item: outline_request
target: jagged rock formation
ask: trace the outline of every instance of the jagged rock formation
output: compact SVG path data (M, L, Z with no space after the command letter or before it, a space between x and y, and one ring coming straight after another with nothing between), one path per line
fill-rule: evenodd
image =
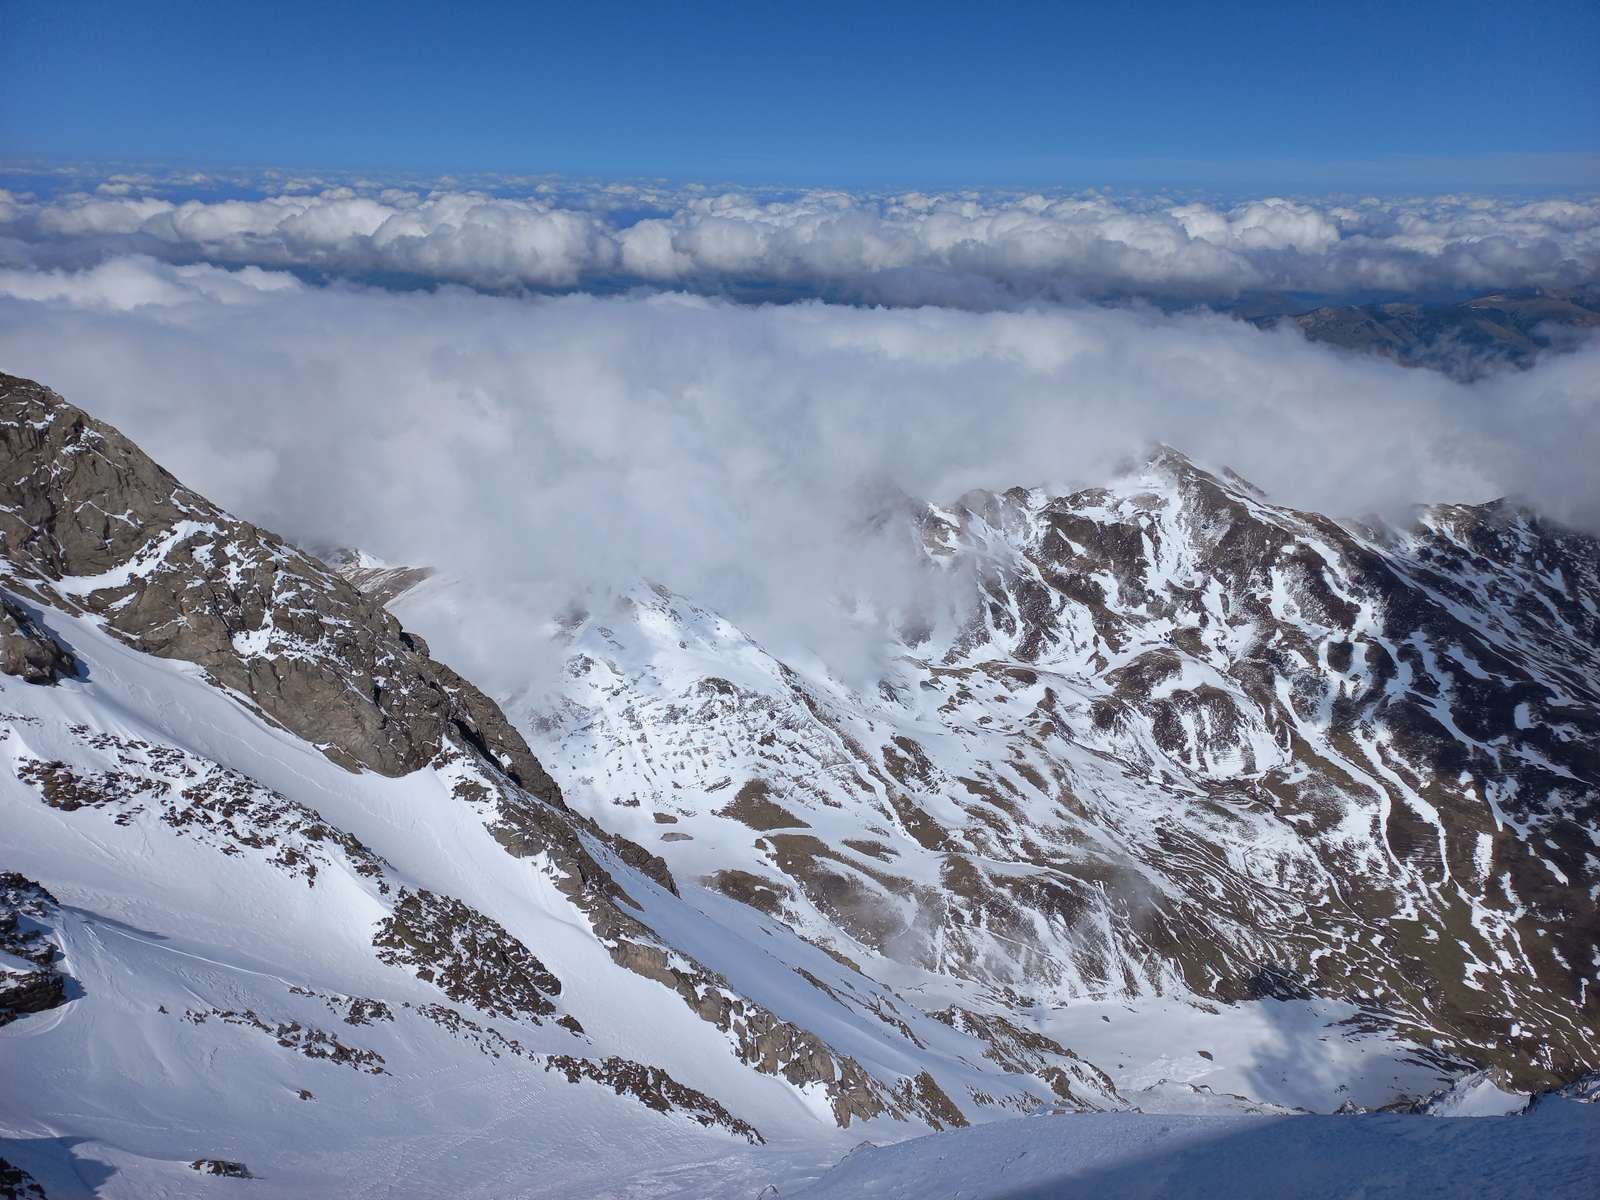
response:
M497 923L473 911L458 900L425 891L403 891L391 915L381 923L373 941L382 962L409 966L423 979L436 983L452 1000L468 1003L489 1016L517 1015L533 1021L557 1011L548 997L560 995L561 982L516 938Z
M250 698L268 717L318 745L340 763L397 776L424 766L449 742L469 742L494 760L516 783L550 801L559 794L522 741L483 694L440 664L381 607L324 565L266 531L230 516L183 486L117 431L85 415L39 384L0 374L0 549L18 585L54 607L91 612L140 651L199 664L220 684Z
M733 1116L714 1099L678 1083L662 1070L612 1056L598 1063L568 1055L552 1055L546 1061L546 1069L558 1071L574 1083L587 1079L609 1086L620 1096L625 1095L639 1097L646 1106L662 1112L685 1111L700 1125L725 1127L755 1145L765 1141L754 1127Z
M0 597L0 671L32 683L51 684L62 676L74 674L77 666L71 656L47 632L40 628L21 606L9 598Z
M251 1179L255 1177L244 1163L229 1160L215 1159L201 1159L192 1161L189 1165L191 1169L202 1174L241 1179Z
M60 948L49 935L58 906L54 897L39 884L14 872L0 873L0 1027L29 1014L54 1008L66 1002L66 978L60 969Z
M46 1200L46 1194L29 1173L0 1158L0 1200Z

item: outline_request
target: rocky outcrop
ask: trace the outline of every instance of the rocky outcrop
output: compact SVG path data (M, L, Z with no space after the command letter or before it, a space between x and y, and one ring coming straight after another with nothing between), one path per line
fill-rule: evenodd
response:
M560 1072L572 1083L587 1080L609 1087L617 1094L633 1097L657 1112L680 1112L704 1127L720 1127L745 1138L750 1144L761 1144L766 1141L755 1127L729 1113L719 1102L703 1093L680 1084L663 1070L613 1056L598 1062L568 1055L552 1055L545 1058L546 1069Z
M952 1027L977 1037L986 1044L986 1055L1005 1070L1019 1074L1036 1076L1047 1081L1061 1107L1070 1111L1097 1111L1122 1109L1127 1105L1109 1076L1048 1036L1022 1027L1000 1014L977 1012L954 1006L929 1014Z
M67 1002L67 978L60 969L61 954L53 930L59 918L59 905L52 894L36 882L14 872L0 873L0 952L12 957L15 966L0 960L0 1027L27 1015L52 1009Z
M245 1164L237 1161L220 1159L198 1159L189 1163L189 1168L201 1174L241 1179L251 1179L256 1178Z
M373 1075L387 1075L384 1057L376 1051L346 1043L337 1036L319 1028L307 1026L296 1020L269 1020L251 1009L236 1010L212 1007L205 1009L186 1009L182 1018L193 1025L202 1025L213 1019L270 1037L280 1046L310 1059L323 1061Z
M45 1191L29 1173L0 1157L0 1200L47 1200Z
M34 621L24 608L9 597L0 596L0 671L31 683L52 684L62 677L76 674L77 666L71 654Z
M93 769L19 754L15 767L17 778L33 790L44 805L68 813L86 809L109 809L116 824L126 826L147 809L159 813L159 820L183 837L213 846L225 855L261 854L276 868L314 887L320 871L339 864L374 882L381 893L388 893L387 864L353 836L336 829L312 810L235 771L179 748L111 734L74 723L64 731L88 755L116 762Z
M7 1024L25 1015L58 1007L65 1002L65 980L58 972L42 969L34 971L18 972L7 970L0 972L0 1025Z
M16 590L27 588L56 606L88 610L140 651L200 664L219 684L247 698L272 719L345 765L397 776L425 765L451 743L481 752L520 786L554 804L560 792L494 704L455 673L428 658L425 647L383 609L333 570L269 532L232 517L177 481L118 431L89 417L37 383L0 374L0 552L10 565Z
M423 890L404 890L400 895L392 913L381 922L373 939L380 961L411 968L419 977L438 986L452 1000L468 1004L489 1015L517 1016L535 1022L556 1012L548 997L561 994L561 982L517 939L496 922L455 899Z

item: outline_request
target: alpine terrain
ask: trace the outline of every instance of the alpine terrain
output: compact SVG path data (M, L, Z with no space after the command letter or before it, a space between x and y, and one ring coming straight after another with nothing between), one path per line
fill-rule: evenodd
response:
M1246 481L1161 448L1101 489L976 491L948 504L905 499L862 517L926 585L919 607L839 596L839 619L877 637L870 683L773 650L665 582L581 597L544 629L561 662L496 700L431 656L429 645L519 598L351 551L318 558L194 494L121 434L31 380L0 380L0 1196L676 1196L1002 1194L1045 1195L1067 1172L1096 1194L1342 1194L1339 1172L1364 1155L1453 1195L1492 1167L1510 1195L1579 1196L1600 1167L1592 1075L1600 1070L1600 542L1510 503L1423 508L1406 528L1278 508ZM1303 1165L1240 1185L1235 1174L1252 1155Z

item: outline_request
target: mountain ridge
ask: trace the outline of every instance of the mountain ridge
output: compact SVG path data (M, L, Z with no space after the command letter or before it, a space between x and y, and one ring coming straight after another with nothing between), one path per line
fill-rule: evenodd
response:
M1454 1054L1499 1065L1530 1087L1593 1068L1596 997L1582 962L1598 926L1591 899L1575 881L1593 876L1594 802L1596 543L1507 502L1423 509L1413 530L1346 524L1270 506L1250 484L1208 474L1171 450L1158 450L1121 491L971 493L953 508L924 507L913 519L933 561L961 561L978 579L972 612L940 633L921 628L884 651L900 670L874 694L797 673L722 619L663 589L641 588L559 636L570 645L565 681L545 707L513 701L513 718L587 797L580 806L614 823L633 803L654 808L659 850L675 868L811 929L853 960L872 954L1000 988L1067 982L1062 1000L1083 998L1110 962L1132 971L1110 994L1185 987L1221 999L1334 992L1411 1014L1401 1020L1426 1041L1438 1036L1426 1015L1448 1007ZM1197 875L1240 890L1226 937L1199 893L1150 918L1166 932L1130 929L1154 861L1186 854ZM1502 1017L1477 996L1502 952L1543 957L1542 974L1547 1025L1530 1035L1530 996L1505 997ZM1080 947L1087 974L1072 982L1073 952L1026 960L1062 938L1035 925L1055 908L1102 913L1099 949ZM1207 838L1252 830L1233 853L1281 858L1282 879L1217 860ZM1110 762L1123 798L1087 812L1073 787ZM1372 909L1337 895L1350 872L1383 876L1389 899ZM1250 930L1260 905L1283 914L1287 964ZM1050 840L1110 839L1112 856L1043 850ZM1187 829L1136 799L1164 794L1199 823ZM1342 929L1359 964L1350 978L1322 940ZM1284 902L1296 886L1321 889L1327 906L1315 911ZM1129 868L1139 881L1108 911L1102 897ZM396 605L426 626L427 586ZM972 906L949 924L942 897L967 889ZM1421 984L1387 962L1398 941L1421 974ZM963 740L982 740L987 753L956 752L961 768L937 762ZM698 663L766 661L754 674L701 668ZM1303 852L1297 822L1321 839L1327 857ZM791 763L762 747L799 736ZM1033 895L1019 902L1014 868L1026 865ZM859 815L826 825L830 805ZM1547 847L1521 840L1542 824ZM1418 898L1438 909L1418 922Z
M870 690L777 658L730 622L658 583L553 624L566 661L550 705L524 691L502 706L432 657L423 633L475 614L461 581L346 555L336 569L188 491L132 443L36 383L0 375L0 801L6 809L0 900L0 1048L40 1089L0 1097L6 1161L59 1200L97 1171L114 1194L191 1193L209 1164L248 1171L265 1195L417 1186L496 1196L513 1168L560 1192L641 1170L628 1149L643 1138L664 1164L707 1164L754 1181L774 1145L812 1174L849 1144L1045 1111L1276 1112L1410 1104L1484 1066L1502 1086L1531 1091L1594 1070L1594 993L1581 955L1593 918L1597 545L1512 505L1432 508L1415 531L1364 529L1273 507L1254 488L1163 449L1114 486L1060 496L1019 488L898 510L927 570L963 603L894 616L885 676ZM561 1133L473 1165L457 1149L488 1130L505 1146L555 1120Z
M1528 368L1541 354L1567 349L1600 326L1600 291L1592 287L1570 288L1527 288L1491 293L1444 305L1396 301L1321 306L1305 311L1254 317L1252 322L1266 329L1294 326L1309 340L1392 359L1406 366L1432 368L1463 380L1479 378L1502 366Z

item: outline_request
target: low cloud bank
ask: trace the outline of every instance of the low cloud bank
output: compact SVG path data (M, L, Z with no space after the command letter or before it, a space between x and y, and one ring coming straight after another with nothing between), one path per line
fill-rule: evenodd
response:
M153 178L118 174L89 189L49 195L0 190L0 265L83 267L120 254L296 269L346 277L458 283L487 290L651 287L753 296L808 295L850 301L998 308L1033 299L1138 295L1163 302L1226 303L1255 292L1296 292L1324 296L1444 294L1528 286L1576 286L1600 279L1600 197L1519 202L1472 196L1324 199L1261 198L1230 205L1088 192L1068 195L717 191L702 187L514 181L499 190L470 190L447 179L435 187L389 186L369 179L339 186L275 175L257 180L265 195L195 175ZM176 199L198 179L209 187L200 198Z
M504 597L537 596L553 606L582 587L656 578L752 627L777 646L822 645L838 623L821 585L883 589L911 585L883 550L852 537L887 488L947 502L970 488L1039 484L1061 489L1103 480L1117 463L1159 439L1213 465L1231 464L1282 501L1338 514L1401 510L1412 501L1475 501L1518 492L1561 518L1600 526L1600 347L1590 346L1471 384L1337 352L1222 316L1089 307L979 313L946 309L865 309L815 303L755 307L688 295L504 297L456 289L402 293L345 285L314 288L280 272L119 258L82 271L0 270L0 369L37 378L126 431L182 478L231 508L306 543L358 544L396 562L435 564ZM528 610L512 599L496 629L458 630L442 649L454 663L499 688L527 644Z

